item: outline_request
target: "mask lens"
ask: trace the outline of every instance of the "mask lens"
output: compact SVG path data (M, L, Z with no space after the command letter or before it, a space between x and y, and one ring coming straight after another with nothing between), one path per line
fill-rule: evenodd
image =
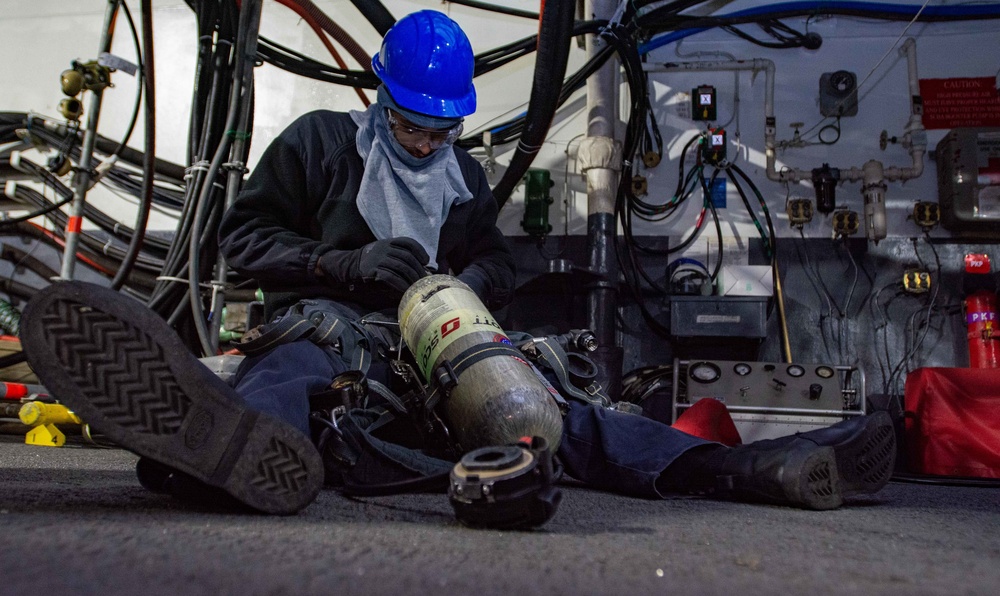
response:
M426 145L435 150L447 144L453 143L460 135L464 126L460 123L448 129L426 129L407 123L402 123L390 110L387 113L389 125L399 143L403 146L409 148L418 148Z

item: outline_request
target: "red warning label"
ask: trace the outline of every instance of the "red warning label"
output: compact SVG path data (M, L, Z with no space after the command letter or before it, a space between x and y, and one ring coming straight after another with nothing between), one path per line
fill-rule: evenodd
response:
M946 129L966 127L991 127L1000 126L1000 92L997 88L996 77L972 77L968 78L920 79L920 90L924 105L923 123L926 129Z

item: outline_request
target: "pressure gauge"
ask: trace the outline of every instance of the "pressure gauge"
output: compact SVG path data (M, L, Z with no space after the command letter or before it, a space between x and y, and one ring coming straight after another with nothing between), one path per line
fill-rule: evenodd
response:
M752 372L752 367L746 363L741 362L734 365L733 370L737 375L742 376L746 376Z
M802 366L798 365L790 365L786 370L787 374L791 377L796 378L801 377L805 374L805 370Z
M815 371L816 375L822 378L827 379L833 377L834 371L831 367L827 366L818 366Z
M689 370L689 374L691 378L700 383L711 383L717 381L721 375L721 371L717 365L707 362L700 362L692 365Z

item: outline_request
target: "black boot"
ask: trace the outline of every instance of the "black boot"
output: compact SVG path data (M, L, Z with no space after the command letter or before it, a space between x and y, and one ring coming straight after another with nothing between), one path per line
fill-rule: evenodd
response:
M877 412L869 416L859 416L822 429L770 440L764 440L733 448L716 447L697 456L701 459L697 469L690 469L689 488L722 497L787 504L812 509L832 509L840 506L844 498L856 494L877 492L889 481L895 458L895 438L890 417L884 412Z
M844 497L860 494L876 493L888 483L894 469L896 454L896 438L891 417L886 411L878 411L866 416L856 416L828 427L771 440L757 441L751 445L772 449L788 445L795 441L808 441L819 446L828 446L834 449L841 491Z
M170 481L171 477L177 470L147 457L140 457L136 464L136 475L139 482L143 487L150 491L162 494L170 494Z
M246 408L235 391L199 362L162 318L136 300L118 292L91 284L72 281L53 284L33 297L22 314L22 343L29 363L48 390L94 428L126 449L180 472L259 511L286 515L302 509L314 500L323 483L323 463L310 439L290 425Z
M691 480L691 489L712 496L744 501L768 502L819 510L839 508L843 501L838 474L834 449L803 440L771 448L754 443L733 448L722 447L712 453L699 471L695 472Z

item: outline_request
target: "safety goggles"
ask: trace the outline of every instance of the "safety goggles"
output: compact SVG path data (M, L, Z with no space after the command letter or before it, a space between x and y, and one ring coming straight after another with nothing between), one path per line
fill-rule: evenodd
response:
M401 116L387 109L387 117L389 126L400 145L408 149L417 149L426 145L432 150L436 150L446 145L452 144L461 134L464 126L461 122L450 128L444 129L429 129L417 126L407 121Z

